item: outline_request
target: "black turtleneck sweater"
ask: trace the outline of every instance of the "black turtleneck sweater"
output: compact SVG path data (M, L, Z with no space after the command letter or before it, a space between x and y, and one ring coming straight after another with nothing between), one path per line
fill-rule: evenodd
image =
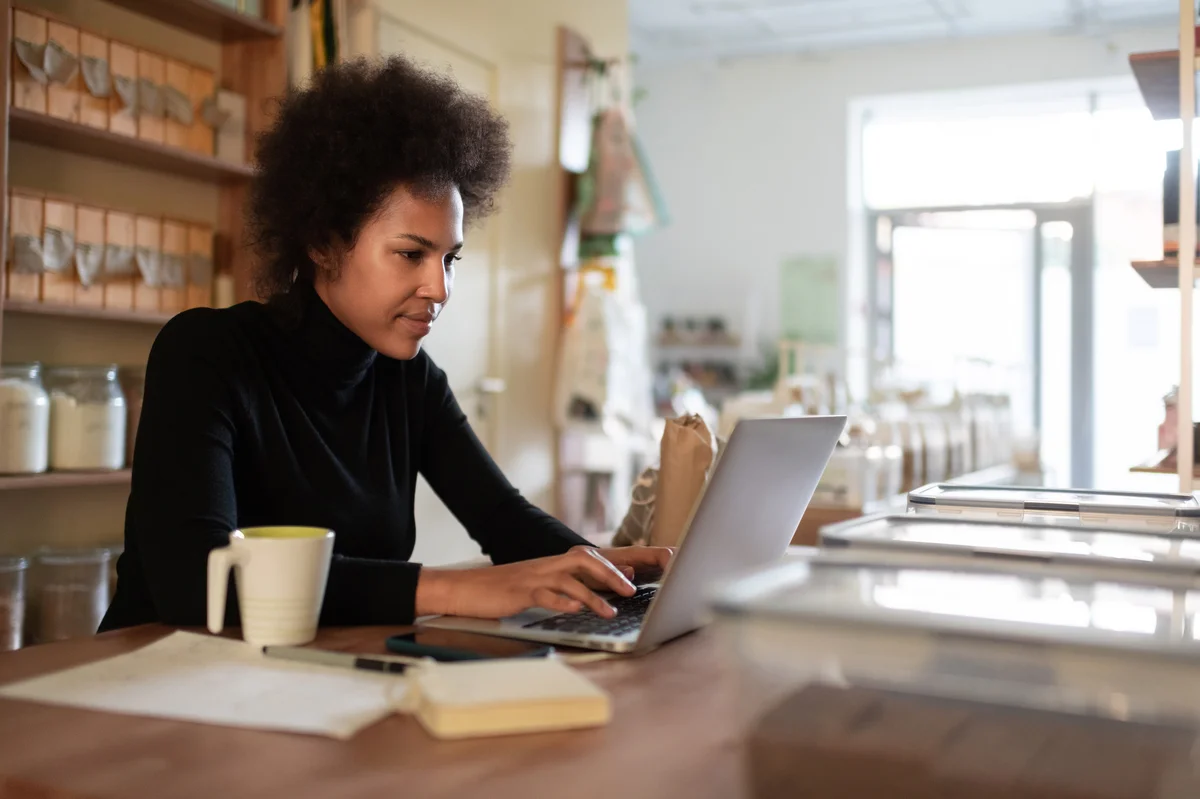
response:
M414 491L418 471L496 564L558 554L586 541L529 503L510 485L472 431L449 388L445 373L423 352L408 362L380 356L340 322L308 286L282 303L244 303L225 310L199 309L179 314L161 330L149 357L125 529L125 551L119 561L117 592L100 630L151 622L190 626L205 624L207 555L239 527L271 525L321 526L334 530L336 538L321 620L330 625L411 623L420 565L408 562L415 542ZM227 623L237 625L236 594L231 594Z

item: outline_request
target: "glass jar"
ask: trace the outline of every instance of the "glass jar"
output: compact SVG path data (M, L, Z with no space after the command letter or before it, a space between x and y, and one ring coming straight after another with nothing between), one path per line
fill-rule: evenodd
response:
M22 557L0 557L0 651L12 651L20 648L23 640L23 628L25 613L26 576L28 561Z
M0 474L34 474L44 472L48 467L50 402L41 380L41 364L33 363L0 367Z
M110 552L106 549L82 550L43 550L35 555L32 576L32 589L29 595L28 619L32 638L37 644L94 635L109 604L109 570Z
M866 447L853 443L836 447L820 479L812 503L819 506L861 511L878 499L879 475L883 451L878 447Z
M945 482L949 478L950 448L947 428L939 416L935 414L926 413L916 418L922 434L924 459L922 467L923 481L928 484Z
M125 466L126 426L126 402L117 377L117 366L105 366L53 368L47 372L46 383L50 396L50 468L58 470L117 470Z
M127 410L126 423L126 465L131 466L133 461L137 430L141 413L145 380L145 368L123 367L120 370L120 382L126 401Z

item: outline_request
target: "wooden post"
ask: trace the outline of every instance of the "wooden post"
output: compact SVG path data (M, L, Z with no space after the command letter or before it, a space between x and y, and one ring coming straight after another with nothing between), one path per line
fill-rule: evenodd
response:
M1195 36L1196 18L1194 0L1181 0L1179 21L1180 111L1183 138L1180 156L1180 185L1179 290L1181 313L1181 367L1178 397L1177 461L1180 493L1190 494L1193 489L1194 464L1192 404L1193 303L1196 239L1195 177L1192 135L1195 112L1195 89L1196 55Z

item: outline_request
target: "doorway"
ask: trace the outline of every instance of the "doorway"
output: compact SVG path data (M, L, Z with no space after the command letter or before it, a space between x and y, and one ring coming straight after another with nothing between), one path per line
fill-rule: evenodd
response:
M1015 434L1037 435L1049 484L1090 487L1094 484L1093 417L1093 214L1090 200L1060 204L904 209L873 213L869 219L868 253L875 270L868 284L870 385L874 388L889 369L928 384L1011 396Z

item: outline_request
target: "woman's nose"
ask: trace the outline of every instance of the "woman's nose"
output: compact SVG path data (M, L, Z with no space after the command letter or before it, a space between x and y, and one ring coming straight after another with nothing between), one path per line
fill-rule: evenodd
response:
M422 296L437 304L444 304L448 298L450 284L447 271L441 263L430 259L429 263L423 271L422 280Z

